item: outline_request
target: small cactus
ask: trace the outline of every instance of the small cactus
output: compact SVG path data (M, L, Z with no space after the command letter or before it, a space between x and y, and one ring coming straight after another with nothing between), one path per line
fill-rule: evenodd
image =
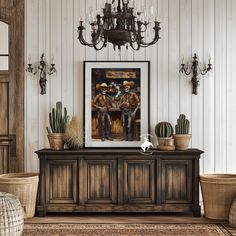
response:
M183 114L182 113L179 117L179 120L178 118L177 123L175 127L175 133L178 134L189 134L189 129L190 123L188 119L185 118L187 117Z
M65 133L65 128L68 121L67 110L68 109L64 108L64 115L62 112L62 104L61 102L57 102L56 104L56 108L52 108L52 110L49 114L50 129L49 127L46 127L48 133Z
M155 132L157 137L163 138L167 138L172 136L173 134L173 128L171 124L167 122L161 122L157 124L155 128Z

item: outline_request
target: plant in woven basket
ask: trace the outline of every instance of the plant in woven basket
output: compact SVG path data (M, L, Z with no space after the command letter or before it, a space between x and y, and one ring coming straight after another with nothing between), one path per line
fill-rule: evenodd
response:
M50 127L46 127L48 133L48 137L50 145L50 147L54 150L60 150L64 148L64 136L66 125L68 121L69 118L67 114L67 110L64 106L64 111L62 108L62 104L61 102L57 102L56 104L56 108L52 108L52 110L49 114L49 117Z
M179 150L187 150L188 148L191 137L191 136L189 133L190 122L189 121L184 114L181 114L177 120L177 123L175 127L175 133L174 137L176 149Z
M81 124L76 116L73 116L67 125L65 131L65 144L67 145L69 149L73 149L75 150L79 149L83 147L83 129L81 125Z
M155 128L155 132L158 139L158 149L161 150L173 150L175 149L174 144L173 146L174 141L172 137L174 131L172 125L168 122L161 122L157 124Z

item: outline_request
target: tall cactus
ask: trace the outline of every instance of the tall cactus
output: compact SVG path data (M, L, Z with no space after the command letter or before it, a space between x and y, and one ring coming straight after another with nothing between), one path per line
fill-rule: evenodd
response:
M179 120L178 118L177 123L175 127L175 133L178 134L187 134L189 133L189 129L190 123L188 119L185 118L187 117L183 114L182 113L179 117Z
M65 132L65 128L68 121L67 109L65 107L64 110L64 115L62 112L62 104L61 102L57 102L56 104L56 108L52 108L52 110L49 114L50 129L49 127L46 127L48 133L63 133Z
M171 124L167 122L161 122L157 124L155 128L155 132L157 137L165 138L170 137L173 135L173 128Z

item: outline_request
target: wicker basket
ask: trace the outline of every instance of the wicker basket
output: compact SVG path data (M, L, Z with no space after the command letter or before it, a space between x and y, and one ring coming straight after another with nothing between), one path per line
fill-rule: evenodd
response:
M226 174L207 174L209 175L204 175L200 176L200 180L202 192L203 196L204 210L205 217L212 219L227 220L229 217L229 212L232 201L235 199L236 195L236 175Z
M3 236L19 236L22 234L24 222L24 214L23 209L20 202L17 197L11 194L7 193L0 192L0 235Z
M230 227L236 227L236 200L235 198L231 206L229 216L229 223Z
M33 217L35 213L36 198L38 186L38 174L36 173L11 173L13 174L8 174L0 175L0 192L4 192L11 193L18 197L24 209L25 213L25 218Z

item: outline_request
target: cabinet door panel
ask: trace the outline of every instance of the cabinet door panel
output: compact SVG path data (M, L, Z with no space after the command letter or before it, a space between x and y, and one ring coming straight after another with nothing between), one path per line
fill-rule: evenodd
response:
M192 161L190 160L162 160L162 201L165 203L191 203L192 201Z
M155 193L154 190L154 178L154 160L147 161L145 160L128 160L124 161L124 198L125 202L134 203L153 203L155 199L154 198Z
M85 167L84 169L86 178L85 179L86 183L85 187L87 191L85 198L86 203L116 203L117 201L117 170L116 161L114 160L85 160Z
M52 160L47 163L46 167L47 177L46 182L47 194L46 199L47 197L47 203L76 203L77 181L77 161L75 160L68 161L58 160Z

